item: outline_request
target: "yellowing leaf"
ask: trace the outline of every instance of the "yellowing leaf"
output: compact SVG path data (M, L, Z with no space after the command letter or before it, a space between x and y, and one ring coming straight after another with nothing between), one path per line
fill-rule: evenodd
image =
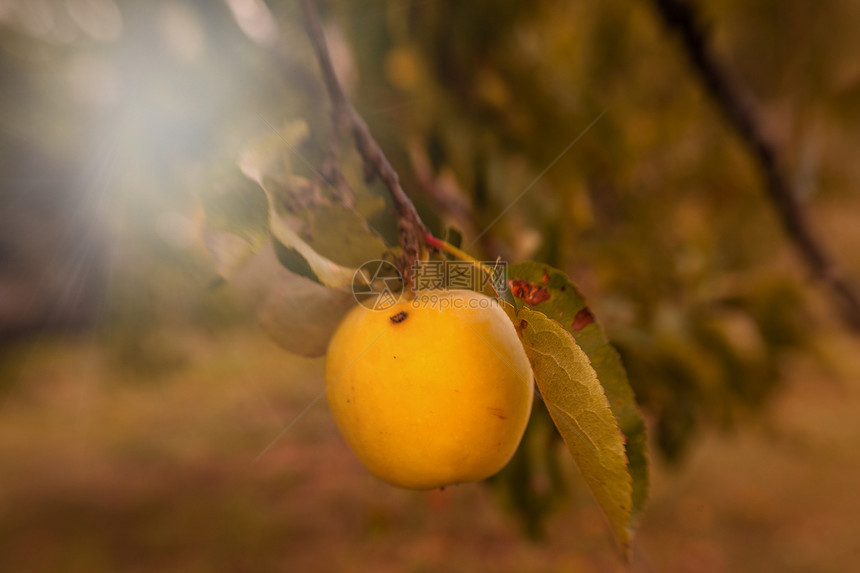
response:
M632 481L627 466L623 435L610 408L608 400L587 356L578 346L572 336L557 323L539 312L523 307L517 313L517 329L532 366L538 387L549 412L587 484L607 518L618 543L626 553L629 547L630 535L629 525L632 508Z

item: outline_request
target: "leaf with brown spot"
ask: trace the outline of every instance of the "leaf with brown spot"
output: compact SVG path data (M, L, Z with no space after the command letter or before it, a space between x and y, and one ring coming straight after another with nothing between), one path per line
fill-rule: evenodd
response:
M539 286L532 282L520 279L512 279L508 281L513 296L522 300L527 304L531 306L535 306L549 299L551 295L546 288Z
M627 439L626 450L633 482L633 510L630 519L635 519L644 506L648 495L649 483L649 464L645 426L637 408L634 395L618 353L609 342L602 328L576 287L562 271L534 262L526 262L508 267L508 275L511 284L531 284L542 283L549 296L536 303L530 303L520 296L515 299L518 307L528 306L556 320L572 336L588 357L608 398L614 415Z
M591 324L595 321L594 315L588 307L584 307L578 311L572 323L571 327L574 332L578 332ZM560 311L558 315L562 316L564 314Z

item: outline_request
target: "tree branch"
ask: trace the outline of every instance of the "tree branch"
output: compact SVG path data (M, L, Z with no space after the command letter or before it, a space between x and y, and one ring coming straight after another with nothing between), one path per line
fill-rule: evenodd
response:
M398 223L402 253L400 264L404 279L404 287L408 292L412 283L412 268L414 263L421 255L425 236L429 232L421 220L413 204L400 185L398 175L373 137L365 121L352 106L337 78L317 12L313 0L302 0L304 25L314 50L321 69L326 89L332 104L332 119L339 133L351 132L357 149L364 162L365 178L369 184L377 177L383 181L391 196L398 214Z
M684 0L650 0L667 29L679 35L691 64L713 100L737 133L755 160L763 176L767 193L787 234L813 275L829 289L844 320L854 331L860 331L860 299L813 235L791 185L781 168L776 146L766 138L752 105L727 71L707 48L705 30L700 26L695 8Z

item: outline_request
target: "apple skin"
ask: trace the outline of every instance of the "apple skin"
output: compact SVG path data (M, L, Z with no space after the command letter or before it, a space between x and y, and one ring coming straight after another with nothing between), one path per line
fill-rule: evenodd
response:
M522 439L531 411L534 391L532 370L512 323L496 300L469 290L421 291L414 301L402 301L382 312L356 305L339 325L329 345L325 367L327 396L330 409L342 436L359 459L376 476L396 486L413 489L429 489L485 479L497 472L509 461Z

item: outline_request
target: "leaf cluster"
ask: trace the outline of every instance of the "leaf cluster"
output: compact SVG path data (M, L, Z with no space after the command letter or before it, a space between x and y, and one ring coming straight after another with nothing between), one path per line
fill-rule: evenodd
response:
M326 193L319 181L315 183L291 172L289 152L304 135L304 125L296 122L251 146L237 162L242 177L222 180L200 198L208 222L204 233L222 279L233 279L262 264L269 270L257 278L264 293L259 308L261 322L272 337L288 350L313 357L322 354L339 320L352 303L350 288L356 279L370 283L374 278L363 275L362 263L392 253L359 212L335 193ZM490 290L505 307L529 357L543 402L574 461L608 520L619 546L627 552L634 520L644 506L648 488L648 456L644 425L620 360L577 289L562 272L533 262L510 267L507 283L487 283ZM477 272L493 273L493 267L475 262ZM443 242L449 252L471 259L454 246ZM447 234L458 243L462 236L453 230Z

